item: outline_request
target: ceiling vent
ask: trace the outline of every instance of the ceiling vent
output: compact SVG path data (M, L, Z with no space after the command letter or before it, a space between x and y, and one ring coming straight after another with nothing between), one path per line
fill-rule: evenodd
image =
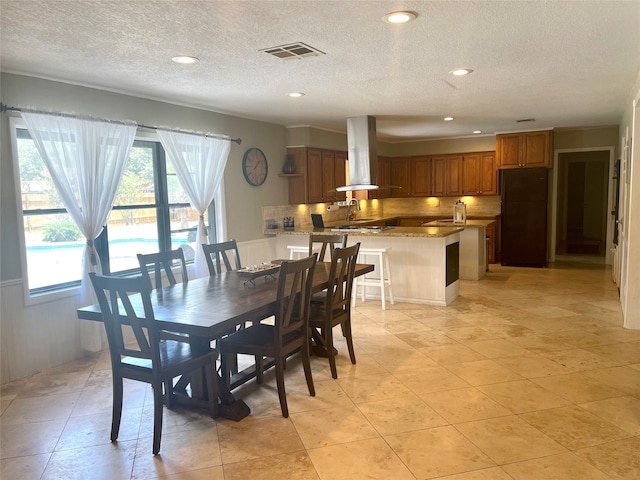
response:
M285 45L259 50L261 51L279 58L286 59L297 59L322 55L325 55L325 53L301 42Z
M524 123L529 122L533 122L536 120L533 118L528 118L524 119L516 120L517 123Z

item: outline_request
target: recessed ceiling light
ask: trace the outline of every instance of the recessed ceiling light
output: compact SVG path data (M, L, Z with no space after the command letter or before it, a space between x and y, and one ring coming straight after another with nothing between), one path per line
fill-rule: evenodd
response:
M304 96L305 94L301 92L292 92L288 94L288 96L294 98L298 98Z
M172 61L176 63L183 64L194 64L200 61L199 60L198 58L193 56L180 55L172 58Z
M444 121L450 121L454 120L454 117L450 117L450 116L448 117L444 117Z
M413 20L417 17L417 13L406 11L396 11L383 16L382 20L388 23L399 24L406 23Z
M478 134L483 133L479 130L474 130L473 132L474 134Z
M456 76L462 76L467 75L473 72L473 70L471 69L464 68L460 69L456 69L450 72L452 74Z

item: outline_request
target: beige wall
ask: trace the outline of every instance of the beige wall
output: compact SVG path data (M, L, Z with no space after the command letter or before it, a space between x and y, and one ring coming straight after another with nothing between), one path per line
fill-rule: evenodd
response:
M306 126L308 127L291 127L287 128L287 146L291 147L300 146L306 146L346 151L348 150L346 133L330 131ZM345 127L346 129L346 120Z
M424 141L391 144L390 149L393 152L387 156L398 157L424 155L433 155L472 152L491 151L495 150L496 142L496 135L487 135L483 136L465 137L449 139L440 139Z
M378 156L397 157L471 152L488 151L495 150L496 135L482 135L484 136L465 137L450 139L441 139L410 142L402 142L392 143L378 140L377 148ZM348 151L346 133L335 132L311 127L289 127L287 131L287 146L307 146Z
M242 140L242 145L232 144L224 179L227 215L227 236L242 241L262 238L262 206L287 203L288 199L286 180L278 177L285 160L286 142L287 135L285 127L172 104L40 79L4 73L0 76L1 101L9 106L34 108L77 113L112 119L132 120L143 124L225 134ZM1 146L0 179L1 204L0 209L0 281L21 278L21 273L17 226L16 194L7 115L0 115ZM265 184L259 187L251 187L244 179L241 168L243 153L250 147L257 147L263 150L269 161L269 173Z
M614 156L618 159L619 151L619 146L618 125L610 126L584 128L576 128L554 129L554 150L589 148L608 146L615 146Z

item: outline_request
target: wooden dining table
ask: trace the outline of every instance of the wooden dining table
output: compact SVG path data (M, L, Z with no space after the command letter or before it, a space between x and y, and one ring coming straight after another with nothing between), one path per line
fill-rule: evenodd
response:
M160 328L172 332L188 335L189 341L195 350L204 351L211 348L211 342L226 335L247 322L258 321L274 314L276 309L277 274L256 278L251 282L242 272L230 271L216 275L192 280L152 291L151 298L155 318ZM256 376L253 368L240 372L229 388L219 374L217 379L220 403L219 413L222 417L239 420L250 414L250 408L240 399L236 399L231 391L232 388ZM182 382L182 387L190 381L192 393L190 397L184 396L184 403L199 406L206 406L206 389L202 387L202 379L191 378ZM327 288L331 262L317 262L314 274L312 292L319 292ZM104 321L98 304L77 309L78 319L96 321ZM361 276L373 271L375 266L368 264L356 264L355 276ZM142 312L141 302L139 298L131 297L132 304L137 311Z

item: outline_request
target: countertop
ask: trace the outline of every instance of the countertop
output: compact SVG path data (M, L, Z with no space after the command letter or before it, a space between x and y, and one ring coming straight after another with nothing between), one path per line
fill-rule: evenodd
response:
M481 220L479 219L467 220L465 224L455 224L451 221L447 221L437 220L428 222L428 226L439 227L452 226L452 225L460 227L486 227L491 224L495 222L495 218L491 219Z
M273 229L268 229L264 231L265 235L308 235L311 233L324 233L329 234L346 233L350 236L374 236L407 237L442 238L465 230L463 226L454 226L450 225L444 226L412 227L388 227L387 229L378 231L364 230L360 230L356 229L352 230L336 232L329 226L323 229L317 228L310 226L297 227L293 230Z

